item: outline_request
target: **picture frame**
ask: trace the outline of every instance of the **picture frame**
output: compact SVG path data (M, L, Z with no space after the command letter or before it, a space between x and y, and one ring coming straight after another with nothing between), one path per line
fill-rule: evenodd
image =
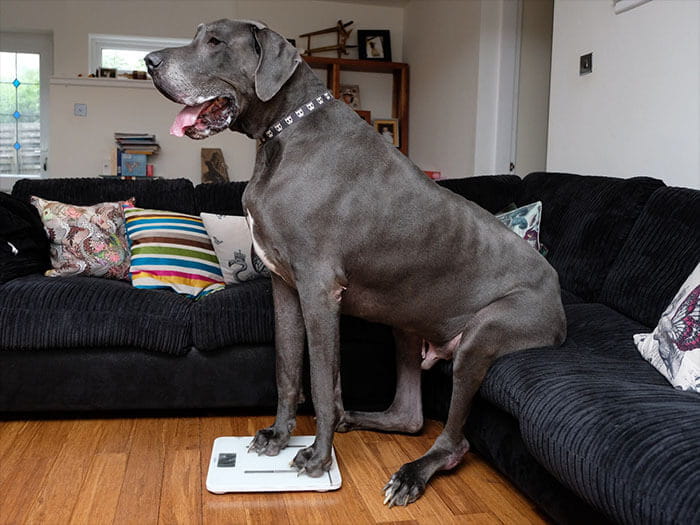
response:
M360 89L358 85L341 84L339 87L340 91L340 99L348 104L352 109L357 110L361 109L360 94Z
M392 62L391 50L390 30L358 30L358 50L359 58L363 60L371 60Z
M398 119L390 118L392 119L378 119L374 120L374 127L385 139L396 147L400 147L399 130L399 124Z
M224 183L229 182L228 168L223 153L221 148L201 148L201 181L203 184L212 183Z
M115 68L104 68L102 67L98 69L98 77L101 78L116 78L117 74L117 69Z
M372 123L371 117L371 113L370 111L362 110L355 110L359 117L366 121L371 127Z

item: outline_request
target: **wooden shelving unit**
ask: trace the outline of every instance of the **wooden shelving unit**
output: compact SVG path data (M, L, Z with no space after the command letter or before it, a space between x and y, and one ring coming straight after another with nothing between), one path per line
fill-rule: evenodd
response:
M409 67L407 63L388 62L309 56L302 56L309 66L316 69L325 69L327 73L327 85L337 99L340 95L340 71L348 71L393 74L392 105L392 117L399 120L400 151L408 156L409 105Z

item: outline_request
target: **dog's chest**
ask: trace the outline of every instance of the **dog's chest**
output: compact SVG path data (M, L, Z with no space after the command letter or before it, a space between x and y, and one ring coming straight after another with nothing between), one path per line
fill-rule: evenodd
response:
M253 217L249 211L247 211L247 220L252 239L253 247L257 256L262 260L265 265L270 271L275 273L284 277L281 272L282 266L278 260L273 256L271 251L266 249L261 241L262 237L259 231L256 231L256 225Z

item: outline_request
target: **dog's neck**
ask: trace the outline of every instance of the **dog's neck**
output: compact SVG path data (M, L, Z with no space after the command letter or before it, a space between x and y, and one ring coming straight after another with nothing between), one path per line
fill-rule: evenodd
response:
M303 61L280 92L267 102L256 100L250 104L244 113L240 115L231 128L252 138L261 139L268 128L311 100L327 91L326 87Z

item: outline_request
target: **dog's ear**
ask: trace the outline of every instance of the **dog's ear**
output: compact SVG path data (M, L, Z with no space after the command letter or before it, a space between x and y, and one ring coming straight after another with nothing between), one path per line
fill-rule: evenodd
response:
M255 86L256 94L261 101L267 102L276 94L292 75L301 62L301 57L294 46L276 32L266 28L252 28L253 34L259 49L259 59L255 74Z

